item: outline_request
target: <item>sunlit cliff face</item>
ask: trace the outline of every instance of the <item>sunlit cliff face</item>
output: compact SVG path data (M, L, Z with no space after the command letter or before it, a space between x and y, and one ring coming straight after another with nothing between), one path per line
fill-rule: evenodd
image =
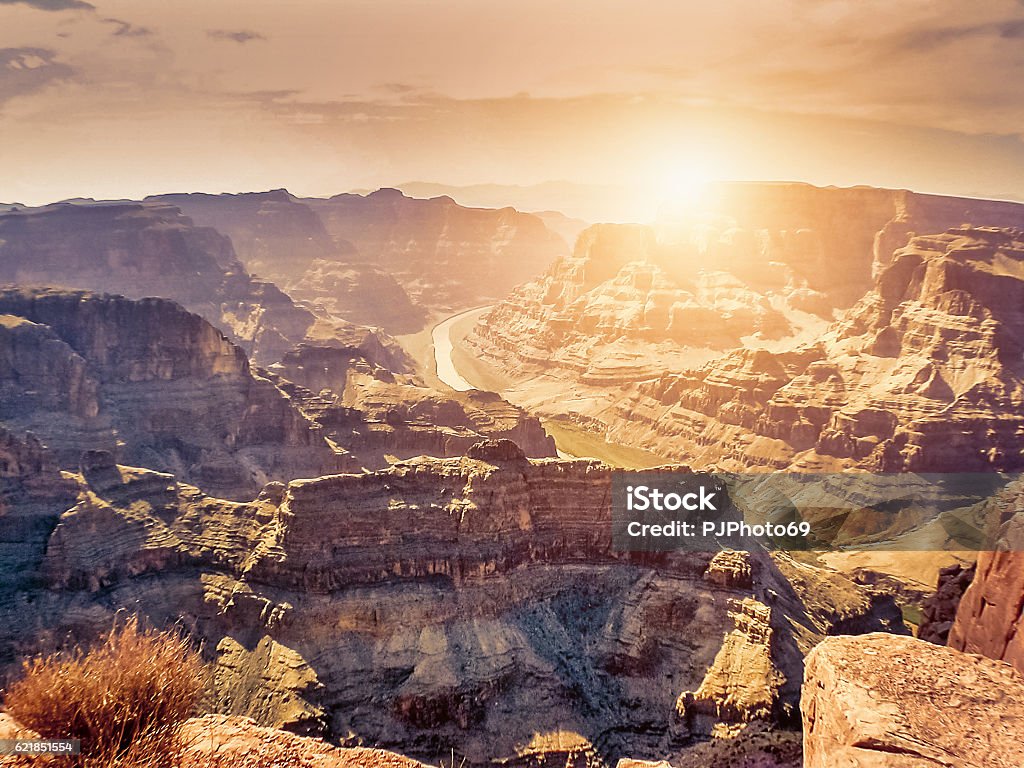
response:
M780 3L732 0L713 4L650 0L634 4L516 3L304 0L293 4L184 0L173 5L115 0L0 0L0 199L37 203L77 195L120 197L183 189L215 191L289 187L302 194L324 194L423 179L458 185L489 183L528 185L550 180L619 186L626 218L640 218L674 197L689 201L705 179L790 179L841 185L861 183L996 197L1019 195L1024 184L1024 79L1018 49L1024 34L1024 7L1013 0L911 0L896 4L870 0L784 0Z

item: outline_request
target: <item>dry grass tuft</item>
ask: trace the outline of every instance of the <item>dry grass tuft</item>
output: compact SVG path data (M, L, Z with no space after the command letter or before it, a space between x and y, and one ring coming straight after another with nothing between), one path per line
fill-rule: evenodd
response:
M141 627L135 616L114 627L91 648L42 655L24 662L22 677L8 688L5 698L6 709L17 722L47 738L81 738L83 764L98 766L167 766L175 749L177 725L194 713L207 681L206 668L188 640L176 633Z

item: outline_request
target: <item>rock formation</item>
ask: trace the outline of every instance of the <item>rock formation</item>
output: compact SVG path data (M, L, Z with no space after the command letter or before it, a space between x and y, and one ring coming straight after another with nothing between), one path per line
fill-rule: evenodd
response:
M960 201L879 190L825 190L737 185L743 194L727 199L725 225L713 218L700 242L678 235L659 238L647 228L604 225L584 232L573 256L561 260L539 280L523 285L482 319L466 342L473 351L509 377L508 398L546 415L556 416L548 402L555 391L572 393L569 418L601 429L608 441L639 447L694 466L738 470L758 466L826 471L857 467L880 470L927 472L1013 470L1022 466L1019 407L1024 400L1019 340L1024 334L1020 310L1024 281L1024 237L1019 230L967 225L901 242L896 234L912 226L960 223L960 217L977 217L975 224L1024 222L1024 207L1015 204ZM858 216L833 216L838 206Z
M73 481L61 475L54 458L34 436L20 437L0 427L0 602L10 605L16 594L26 592L38 586L34 581L38 574L48 539L61 513L74 503L77 487ZM0 660L8 661L1 653Z
M464 208L446 196L422 200L407 197L397 190L383 189L366 196L343 194L324 200L308 200L336 241L350 243L362 260L394 276L419 305L429 307L466 307L504 296L513 286L536 275L564 252L565 242L548 230L539 218L506 207L499 210Z
M255 717L259 723L327 734L345 745L370 744L436 760L452 751L476 765L507 759L517 764L565 765L567 758L649 758L681 750L707 727L741 728L750 721L791 721L802 676L802 655L824 636L836 631L900 630L900 615L892 600L841 577L779 556L755 555L727 570L720 561L712 572L749 570L754 580L725 584L706 574L710 554L657 555L652 562L613 554L610 539L610 469L594 461L527 460L511 443L493 440L456 459L414 459L375 473L340 475L268 485L255 501L241 503L212 498L166 474L113 464L104 454L89 454L72 478L78 499L59 517L35 575L18 600L33 600L30 621L0 621L5 652L29 650L40 637L87 637L107 624L113 611L127 606L162 626L184 621L216 664L216 704L220 710ZM676 710L682 692L695 691L701 718ZM772 663L753 672L738 661L752 654Z
M153 196L145 201L174 205L201 226L212 228L230 237L238 256L253 273L278 281L303 270L315 260L332 257L338 249L334 240L324 227L320 218L311 208L284 189L257 193L225 194L184 193Z
M936 591L923 602L923 620L919 627L917 636L923 640L945 646L956 617L958 607L965 592L975 577L976 562L967 567L956 564L940 569Z
M414 303L407 292L393 275L372 264L353 263L331 259L319 259L312 262L303 275L288 282L290 293L297 299L306 301L326 313L356 323L381 327L392 333L411 333L423 328L426 323L427 311L423 306Z
M305 418L285 393L251 370L244 353L206 321L161 298L133 301L119 297L50 290L0 289L0 420L11 430L32 432L52 450L60 467L77 468L83 450L106 449L121 461L175 473L213 493L235 498L252 498L268 480L318 475L345 467L344 456L331 448L315 425Z
M315 319L271 283L251 278L236 257L230 239L209 227L197 227L176 208L165 204L113 203L61 204L0 213L0 283L62 287L122 294L130 298L157 296L174 300L206 318L260 360L273 361L304 335Z
M956 766L960 768L1016 768L1024 763L1024 743L1020 740L1024 711L1024 678L1008 665L909 638L872 634L863 636L828 638L808 655L801 706L804 722L804 768L833 768L837 766L857 766L861 768L915 768L927 766Z
M482 439L506 439L516 442L531 457L550 457L556 454L554 442L546 433L538 420L492 393L477 391L441 393L422 385L415 376L397 374L366 359L361 350L345 346L299 345L271 370L281 388L297 402L306 416L320 426L328 437L351 453L366 468L381 468L391 461L422 455L445 457L461 456Z
M234 768L426 768L418 761L386 751L359 747L346 749L335 747L321 740L259 726L250 718L210 714L188 719L179 726L172 752L172 768L208 768L221 765L230 765ZM7 714L0 712L0 739L38 739L40 734L23 727ZM56 760L37 755L18 758L0 756L0 766L16 768L55 764Z
M1006 661L1024 674L1024 514L1021 503L1024 498L1022 484L1019 479L998 497L1001 509L999 534L994 551L979 552L976 574L959 603L954 624L949 634L948 645L953 648Z

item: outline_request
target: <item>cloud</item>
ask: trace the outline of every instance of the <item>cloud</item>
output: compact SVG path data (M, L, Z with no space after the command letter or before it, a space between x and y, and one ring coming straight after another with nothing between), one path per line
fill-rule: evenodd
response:
M937 26L906 30L886 39L887 47L894 51L899 50L918 52L928 52L947 45L974 38L998 38L1006 40L1017 40L1024 39L1024 18L983 23Z
M24 95L40 89L51 82L71 78L75 72L71 66L54 60L56 55L54 51L48 49L28 47L0 49L0 104L14 97Z
M48 11L83 10L94 10L95 8L92 4L83 0L0 0L0 5L7 5L24 4L41 10Z
M138 26L126 21L115 18L105 18L100 21L105 24L115 25L118 27L111 33L115 36L124 37L137 37L148 36L154 33L150 28L142 26Z
M208 36L216 40L231 41L241 44L245 44L252 41L259 41L267 39L261 34L256 32L245 30L228 30L216 29L208 31Z

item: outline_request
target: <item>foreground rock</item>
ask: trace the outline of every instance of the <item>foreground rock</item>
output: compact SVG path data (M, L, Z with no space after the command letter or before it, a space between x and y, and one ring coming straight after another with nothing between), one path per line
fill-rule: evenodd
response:
M1005 664L908 638L874 634L857 637L828 638L807 657L801 708L804 720L804 768L834 768L838 766L857 766L861 768L924 768L934 766L955 766L959 768L1017 768L1024 764L1024 677Z
M1024 484L1017 480L998 499L1002 509L1000 530L995 551L979 552L976 575L960 601L953 626L949 634L949 647L1006 661L1024 674L1024 510Z
M159 768L210 768L214 766L230 766L234 768L426 768L421 762L391 752L360 747L338 748L321 740L257 725L252 719L236 716L207 715L192 718L181 724L171 754L161 758ZM0 712L0 739L39 739L38 734L23 728L8 715ZM66 761L56 758L34 757L0 757L0 765L12 768L29 768L36 765L63 765Z
M357 747L353 748L338 748L320 740L259 726L249 718L209 715L189 720L182 726L179 739L181 745L174 768L205 768L212 764L229 765L233 768L426 768L422 763L404 756L382 750Z

